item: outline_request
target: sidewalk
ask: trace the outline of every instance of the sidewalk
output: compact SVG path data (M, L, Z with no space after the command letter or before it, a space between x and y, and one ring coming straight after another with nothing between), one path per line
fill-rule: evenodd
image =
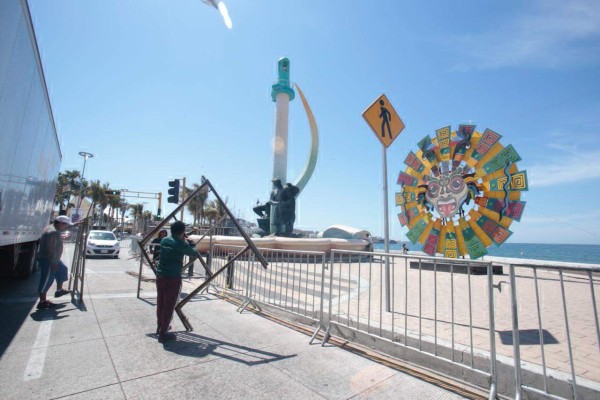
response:
M76 308L68 296L55 300L61 305L57 310L35 311L35 291L38 275L25 282L0 282L0 319L3 323L0 338L0 399L55 398L112 399L239 398L285 398L294 399L323 398L343 399L352 398L381 398L460 399L460 395L334 346L308 345L308 336L248 312L238 314L234 305L210 295L201 296L186 305L185 312L196 330L186 333L176 317L173 321L173 331L177 332L177 341L161 345L154 336L155 318L154 297L143 300L135 298L137 279L125 273L136 268L135 261L126 260L126 251L120 260L88 260L87 291L85 298L86 312ZM72 245L67 245L64 259L69 264Z

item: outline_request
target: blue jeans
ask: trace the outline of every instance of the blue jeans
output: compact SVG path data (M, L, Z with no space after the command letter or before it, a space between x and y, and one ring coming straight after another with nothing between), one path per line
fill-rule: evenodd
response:
M52 271L49 260L38 259L38 264L41 270L40 281L38 288L38 293L46 293L52 285L53 281L56 280L57 284L67 281L68 277L68 270L65 264L61 261L59 261L58 267L57 271Z

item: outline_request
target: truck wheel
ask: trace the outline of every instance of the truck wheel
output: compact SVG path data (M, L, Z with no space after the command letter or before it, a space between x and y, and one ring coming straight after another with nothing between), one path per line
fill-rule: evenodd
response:
M30 277L36 271L37 267L37 261L35 256L37 249L37 243L33 243L27 247L27 249L22 251L19 256L16 269L17 274L19 278L26 279Z

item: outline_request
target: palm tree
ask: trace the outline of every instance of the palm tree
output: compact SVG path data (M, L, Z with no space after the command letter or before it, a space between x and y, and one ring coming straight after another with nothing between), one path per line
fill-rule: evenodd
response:
M188 210L194 217L194 225L195 225L204 218L204 209L208 195L208 190L209 189L205 188L197 195L187 204ZM191 188L186 188L186 193L191 193L201 187L201 185L194 183Z
M106 222L106 216L104 212L107 207L108 207L110 200L109 196L106 195L106 191L110 190L110 184L107 182L102 184L102 190L100 200L98 203L100 209L101 223L104 225Z
M81 197L89 196L90 190L90 182L89 182L85 179L79 179L79 180L75 182L72 186L73 190L72 194L78 198L78 203L81 195ZM67 206L67 213L69 209L69 208L74 206L75 208L76 204L68 203Z
M92 201L90 208L94 214L93 219L94 221L98 220L96 218L95 207L103 200L104 196L104 191L103 186L99 179L91 182L89 187L87 191L87 195L91 197Z
M124 215L129 208L129 204L126 199L122 197L118 197L119 201L118 205L117 206L120 210L121 217L121 221L124 221Z
M129 206L131 211L134 218L134 220L133 229L137 232L139 229L138 222L141 218L143 214L143 204L134 204Z
M225 204L226 205L228 202L228 198L226 197L224 201L224 203L216 202L218 215L220 219L221 218L227 215Z
M115 219L114 215L117 207L118 209L121 202L121 197L119 196L110 196L108 200L109 209L110 209L109 215L112 223L114 223Z
M145 233L148 222L151 221L153 216L151 211L147 210L145 212L144 210L142 216L143 224L143 228L142 232L144 232Z
M68 201L67 192L68 189L67 184L67 179L64 173L59 172L54 200L54 204L58 206L61 211L63 208L63 204Z
M59 172L55 196L54 201L55 205L59 206L60 210L66 208L67 212L69 208L69 201L71 197L74 193L79 188L80 182L79 183L80 172L76 170L68 170L64 172Z
M204 215L210 224L214 224L219 218L219 215L215 201L209 201L206 205L206 206L204 210Z
M129 203L124 198L120 197L118 206L120 210L121 218L121 224L123 228L123 232L121 233L124 233L124 216L127 211L129 208Z
M226 215L225 207L221 203L216 200L212 200L205 204L204 213L205 217L212 223L214 223L219 220ZM228 199L227 197L224 202L227 205Z

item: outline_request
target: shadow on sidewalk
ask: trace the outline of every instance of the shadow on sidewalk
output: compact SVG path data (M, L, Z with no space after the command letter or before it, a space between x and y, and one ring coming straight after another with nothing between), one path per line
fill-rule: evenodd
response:
M15 278L4 278L0 279L0 319L2 328L0 330L0 358L1 358L25 322L38 301L37 288L37 284L39 281L39 272L25 281Z
M211 301L220 300L209 294L200 294L198 295L197 295L189 301L189 303L205 301ZM156 297L140 297L138 299L152 306L157 306ZM189 294L185 292L181 292L179 296L180 300L185 298L185 297Z
M249 366L264 364L279 361L290 358L296 357L296 354L288 355L283 355L224 341L206 337L188 332L178 332L176 341L168 342L163 344L164 350L185 356L201 358L210 355L214 355L229 360L242 363ZM151 334L150 337L156 337L156 334Z
M49 309L39 309L31 313L30 316L33 320L37 321L56 320L62 319L68 317L68 315L60 315L68 311L72 311L74 309L60 310L68 306L65 304L56 304L53 308Z
M81 311L87 311L87 308L83 299L81 301L75 298L71 300L70 304L71 304Z
M519 337L519 343L525 345L541 345L541 338L543 338L544 345L555 344L559 344L559 342L548 330L544 329L542 331L542 337L540 337L539 329L520 329L518 333ZM512 330L508 331L497 331L503 345L513 345L513 334Z

